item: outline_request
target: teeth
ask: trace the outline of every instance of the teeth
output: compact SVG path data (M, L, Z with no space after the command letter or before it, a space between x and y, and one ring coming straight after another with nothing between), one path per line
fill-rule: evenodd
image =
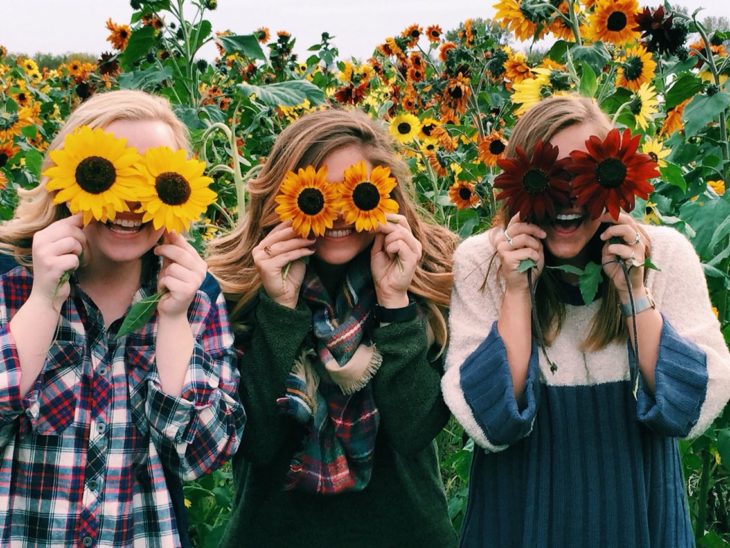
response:
M118 219L117 219L112 223L121 227L130 228L139 228L142 224L141 220Z
M330 230L326 230L325 234L327 237L338 238L349 236L352 232L352 229L342 229L336 230L332 229Z
M583 218L581 214L574 213L572 214L558 214L556 218L560 221L570 221L579 219Z

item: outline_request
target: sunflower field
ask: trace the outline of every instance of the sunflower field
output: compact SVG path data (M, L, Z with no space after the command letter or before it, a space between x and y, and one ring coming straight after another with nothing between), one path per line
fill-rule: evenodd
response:
M285 31L213 29L206 15L216 8L216 0L132 0L128 22L107 21L109 49L97 58L71 57L56 66L46 66L41 58L10 54L0 45L0 220L12 217L18 188L32 188L39 180L44 151L71 110L90 95L109 89L141 89L168 97L191 132L197 156L207 164L218 199L191 232L199 249L218 232L228 230L246 210L246 180L256 175L279 132L302 114L332 104L353 105L386 122L410 168L422 209L464 238L489 226L496 207L492 183L516 119L541 98L562 93L594 97L617 124L642 136L641 150L658 160L661 176L649 201L640 201L633 214L645 222L673 226L691 239L701 258L715 308L726 339L730 342L730 196L724 188L730 171L729 133L730 83L729 29L707 27L698 18L666 5L655 8L641 7L636 0L498 0L494 20L470 19L453 29L413 24L394 37L374 37L373 55L367 60L341 59L332 37L325 31L303 58L294 53L295 38ZM730 410L700 438L680 443L692 519L699 547L728 546L730 537ZM232 481L229 467L185 486L192 538L198 546L216 546L230 510ZM473 447L453 421L438 438L451 517L458 528L465 508L469 464ZM201 48L213 41L219 54L212 62L200 56Z

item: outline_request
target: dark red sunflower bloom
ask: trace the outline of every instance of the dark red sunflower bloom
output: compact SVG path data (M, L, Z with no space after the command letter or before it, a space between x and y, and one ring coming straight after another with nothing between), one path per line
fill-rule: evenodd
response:
M636 195L646 200L654 187L648 180L659 175L656 162L647 154L637 152L640 139L639 135L632 137L628 128L622 133L617 129L612 129L604 140L592 135L586 142L587 151L571 151L570 156L571 161L568 169L573 175L571 193L578 206L585 206L591 218L598 219L606 208L613 218L617 220L621 208L628 212L634 208Z
M503 172L495 178L494 187L502 190L495 198L505 201L510 215L520 212L520 219L532 222L540 222L554 217L561 206L570 204L570 176L565 170L567 159L557 160L559 149L551 144L538 141L535 145L531 160L521 147L516 147L517 158L502 158L496 161Z

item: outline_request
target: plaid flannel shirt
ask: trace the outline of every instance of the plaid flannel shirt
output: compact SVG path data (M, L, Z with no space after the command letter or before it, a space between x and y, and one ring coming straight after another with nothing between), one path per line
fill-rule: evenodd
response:
M115 335L120 319L106 330L99 309L73 282L71 295L63 305L55 337L35 386L22 398L19 388L21 373L15 342L7 324L31 293L32 277L26 268L17 267L3 276L0 294L0 498L0 537L2 546L37 545L76 546L177 546L179 541L171 498L167 488L163 467L185 479L194 479L217 468L237 450L246 418L237 394L238 372L235 367L232 340L222 295L213 304L205 293L199 291L187 313L196 340L180 398L163 393L155 364L156 313L144 327L116 341ZM155 284L150 282L138 291L135 300L153 293Z

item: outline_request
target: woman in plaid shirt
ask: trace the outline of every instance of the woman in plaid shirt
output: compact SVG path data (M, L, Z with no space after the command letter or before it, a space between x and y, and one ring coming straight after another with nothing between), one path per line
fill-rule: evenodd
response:
M0 227L1 247L21 265L3 275L0 302L0 541L1 545L124 546L175 546L182 543L164 469L177 478L194 479L218 467L237 449L246 417L237 395L238 376L231 353L232 340L222 297L213 298L199 289L206 276L206 265L181 235L155 230L151 222L141 223L142 213L118 213L114 221L82 223L81 215L70 216L64 205L53 205L45 176L37 188L23 193L15 218ZM166 101L141 92L119 91L95 96L75 110L48 150L60 149L67 134L81 126L105 129L142 153L148 148L164 146L188 150L187 132ZM131 334L117 338L116 333L131 303L156 291L165 292L154 316ZM62 275L73 272L68 282Z

